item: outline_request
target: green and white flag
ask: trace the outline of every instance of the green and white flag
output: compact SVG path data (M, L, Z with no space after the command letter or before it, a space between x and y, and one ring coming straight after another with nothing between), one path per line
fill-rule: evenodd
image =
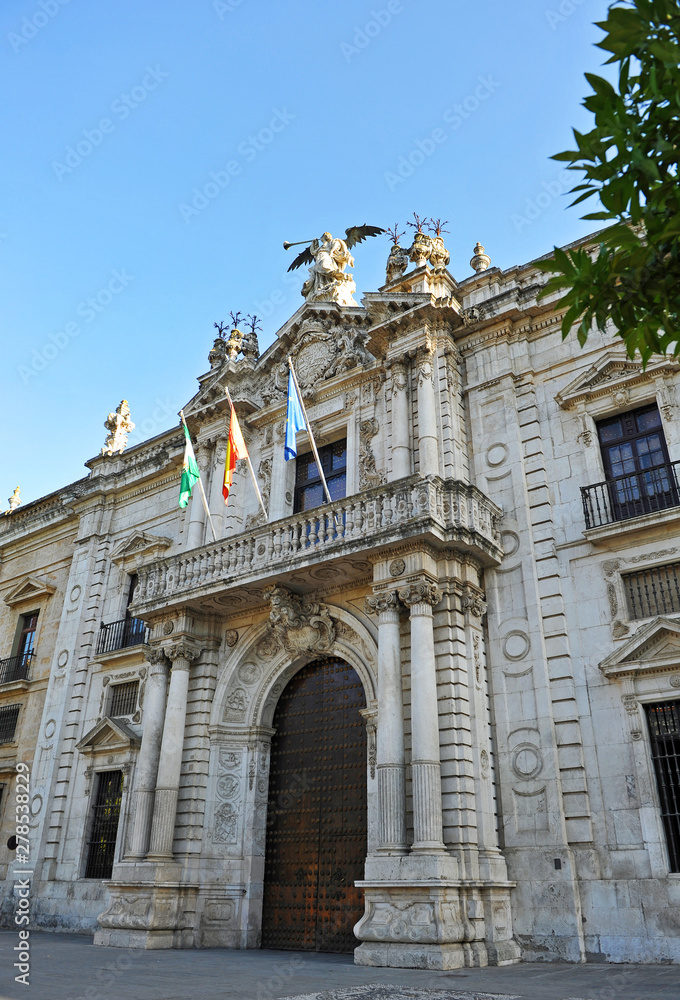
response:
M185 508L188 504L193 487L200 478L200 472L196 461L190 436L186 423L182 420L186 441L180 488L179 503L179 508Z

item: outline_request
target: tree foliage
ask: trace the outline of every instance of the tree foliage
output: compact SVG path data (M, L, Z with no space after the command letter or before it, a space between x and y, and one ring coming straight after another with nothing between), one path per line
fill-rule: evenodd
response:
M610 6L606 20L596 24L606 33L599 47L612 54L607 63L618 63L618 89L600 76L585 74L593 92L583 100L584 107L594 115L594 128L585 135L573 130L578 149L557 154L553 159L569 163L568 169L583 172L583 180L572 189L576 204L597 194L602 208L582 218L615 223L598 235L599 246L595 255L584 248L565 250L555 248L554 257L537 265L552 274L541 295L568 289L558 304L567 310L561 326L564 338L578 321L577 337L583 347L594 324L601 329L611 320L632 358L638 350L645 364L654 353L680 354L680 190L678 179L680 140L680 4L675 0L625 0Z

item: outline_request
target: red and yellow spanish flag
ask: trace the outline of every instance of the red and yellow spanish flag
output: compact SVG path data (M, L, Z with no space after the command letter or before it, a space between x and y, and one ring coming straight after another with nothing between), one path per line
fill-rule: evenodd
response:
M248 451L243 437L235 410L232 404L231 409L227 450L223 486L222 490L225 502L227 503L232 483L234 470L236 461L248 457Z

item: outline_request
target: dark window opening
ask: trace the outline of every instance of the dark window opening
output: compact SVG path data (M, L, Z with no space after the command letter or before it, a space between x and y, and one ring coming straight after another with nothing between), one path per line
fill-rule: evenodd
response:
M138 582L138 574L134 573L129 576L129 582L126 606L126 617L130 617L130 613L129 609L134 599L134 595Z
M680 872L680 701L645 706L651 739L651 750L655 771L661 807L662 820L666 838L671 872Z
M132 715L135 711L137 703L139 685L138 681L112 685L108 715L113 718Z
M21 630L19 634L19 641L17 650L17 654L21 663L28 662L34 651L35 639L39 612L35 611L21 616Z
M93 811L92 830L88 846L88 853L85 874L86 878L106 879L111 877L115 854L122 793L122 771L101 772L97 776L97 788Z
M294 513L303 512L317 507L326 502L321 476L314 454L310 452L298 456L296 462L296 473L294 503ZM318 449L320 462L332 501L346 497L346 438Z
M597 426L614 521L678 505L678 492L674 472L671 468L659 411L655 403L599 422Z
M634 620L680 612L680 562L673 563L624 574L622 578L626 594L629 618Z
M0 744L9 743L14 741L16 727L21 706L19 703L12 705L7 705L0 707Z

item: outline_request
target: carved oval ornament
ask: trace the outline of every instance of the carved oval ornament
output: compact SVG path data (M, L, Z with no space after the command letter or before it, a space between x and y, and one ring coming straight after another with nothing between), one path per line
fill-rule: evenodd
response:
M396 577L400 576L404 573L405 569L405 562L403 558L399 558L392 561L389 566L389 572L392 577Z
M225 642L228 647L231 648L235 646L238 640L238 631L234 629L228 629L225 633Z

